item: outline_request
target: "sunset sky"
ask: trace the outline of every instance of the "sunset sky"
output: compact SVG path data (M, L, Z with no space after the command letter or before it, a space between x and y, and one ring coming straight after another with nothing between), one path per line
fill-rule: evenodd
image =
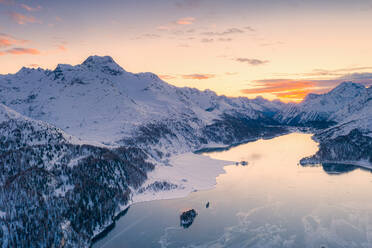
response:
M254 97L260 95L269 99L280 99L284 101L300 101L308 92L323 92L343 81L362 82L369 86L372 82L372 0L255 0L138 0L134 1L118 0L53 1L41 0L0 0L0 74L16 73L22 66L54 69L58 63L79 64L90 55L109 55L126 70L132 72L150 71L157 74L166 81L177 86L186 86L213 90L221 95Z

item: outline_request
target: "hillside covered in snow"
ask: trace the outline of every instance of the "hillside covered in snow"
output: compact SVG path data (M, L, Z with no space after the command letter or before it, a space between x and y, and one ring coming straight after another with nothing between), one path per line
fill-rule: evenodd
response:
M134 195L138 200L153 192L182 189L182 177L178 181L166 180L159 181L147 175L160 174L167 175L176 169L172 165L176 155L193 152L208 147L224 147L261 138L268 138L305 128L315 133L314 137L319 143L319 152L312 157L303 159L301 163L348 162L372 163L372 90L360 84L343 83L328 93L319 95L311 94L300 104L285 104L278 101L268 101L264 99L233 98L217 95L210 90L202 91L191 88L181 88L170 85L151 73L131 73L118 66L111 57L91 56L81 64L75 66L60 64L53 70L23 68L15 74L0 75L0 189L0 247L31 247L86 247L90 245L92 238L114 222L116 215L132 202ZM182 166L186 171L187 163L182 162Z
M250 120L267 121L272 122L271 116L284 105L279 102L272 102L261 99L251 100L244 98L230 98L223 96L217 96L212 90L201 91L191 88L179 88L168 84L152 73L142 73L134 74L126 71L114 62L111 57L105 57L91 56L81 64L75 66L59 64L54 71L47 70L22 68L17 74L0 76L0 99L3 104L28 117L49 123L81 139L113 145L121 144L120 140L124 140L143 134L141 127L146 125L156 125L167 120L173 123L181 123L197 132L196 135L202 136L202 129L208 125L212 125L225 114L231 116L241 115Z
M315 131L314 139L319 143L319 151L314 156L301 160L302 164L334 163L355 164L360 166L371 167L372 163L372 87L367 88L360 84L348 82L341 84L337 87L328 93L308 98L300 105L306 106L303 111L299 115L304 117L305 113L320 113L316 116L325 116L325 118L320 120L332 125L327 128ZM313 108L309 112L309 106Z

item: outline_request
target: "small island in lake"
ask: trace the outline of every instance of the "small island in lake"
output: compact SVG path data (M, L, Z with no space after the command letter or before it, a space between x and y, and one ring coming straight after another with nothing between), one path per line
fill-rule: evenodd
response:
M185 228L187 228L191 226L194 220L197 215L197 212L193 209L186 211L181 214L180 219L180 225Z

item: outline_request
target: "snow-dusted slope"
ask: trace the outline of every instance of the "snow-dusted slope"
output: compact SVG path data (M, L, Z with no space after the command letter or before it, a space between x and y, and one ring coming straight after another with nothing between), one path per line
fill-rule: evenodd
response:
M190 88L180 88L169 85L151 73L141 73L135 74L127 72L115 63L111 57L105 57L91 56L80 65L58 65L54 71L23 68L17 74L0 76L0 99L4 104L29 117L50 123L77 137L88 140L110 143L133 136L134 131L145 124L165 120L178 121L182 120L198 130L218 119L223 113L238 112L249 118L258 119L265 113L269 114L277 111L282 104L277 102L271 102L264 100L249 100L245 98L229 98L222 96L218 96L212 91L201 91Z
M351 83L343 83L327 94L321 96L325 102L332 103L335 105L328 107L333 109L327 119L327 121L332 121L337 123L326 129L316 131L314 137L319 143L319 150L314 156L301 160L301 164L326 163L336 163L353 164L370 167L372 166L372 87L366 88L363 85ZM338 103L334 99L339 99Z
M294 125L311 125L323 127L329 125L335 124L343 121L351 115L355 114L363 108L365 104L371 96L370 92L371 90L360 84L349 82L344 82L329 92L324 94L309 94L301 104L293 104L286 107L275 116L282 123Z
M24 116L4 105L0 103L0 133L1 137L0 150L5 151L12 149L18 149L23 146L44 145L49 144L53 144L63 142L77 142L78 140L72 136L68 135L61 130L41 121L34 120Z

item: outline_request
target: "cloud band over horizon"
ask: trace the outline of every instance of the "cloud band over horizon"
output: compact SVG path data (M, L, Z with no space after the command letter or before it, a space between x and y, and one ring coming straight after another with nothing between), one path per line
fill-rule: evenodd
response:
M201 90L210 89L220 94L231 96L243 96L254 97L261 95L271 100L278 99L285 101L300 101L308 92L320 92L342 81L352 81L368 83L372 72L372 32L368 32L368 27L372 27L372 0L342 1L325 0L321 1L288 1L266 0L261 1L167 0L152 1L148 0L128 1L102 0L78 1L0 0L0 73L14 73L24 66L36 64L42 68L53 69L58 63L78 64L85 58L94 54L111 56L128 71L136 72L149 71L157 74L171 84L181 87L194 87ZM270 79L269 83L260 79Z
M312 93L324 93L335 87L340 83L349 81L362 84L368 87L372 85L372 73L352 73L330 79L268 79L256 80L251 83L255 87L243 89L242 88L241 93L248 95L258 95L271 94L281 100L286 102L291 101L297 102L301 101L305 98L307 94Z

